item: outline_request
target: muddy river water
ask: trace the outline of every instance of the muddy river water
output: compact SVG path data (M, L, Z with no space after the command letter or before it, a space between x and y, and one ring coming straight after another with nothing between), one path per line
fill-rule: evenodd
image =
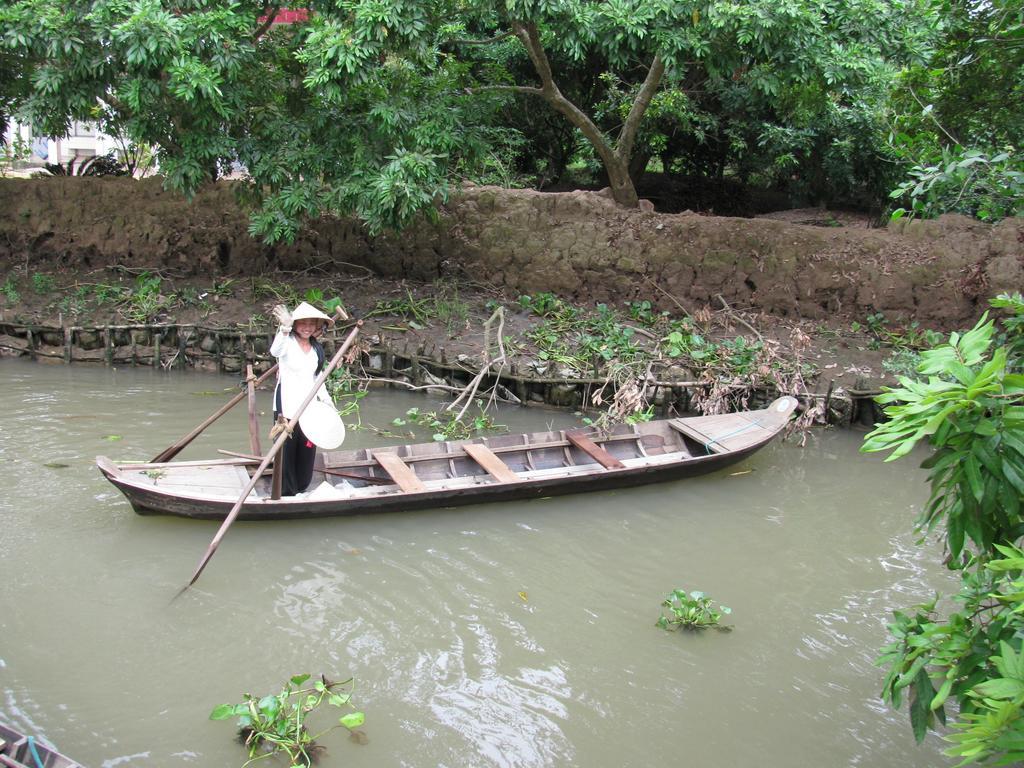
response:
M96 454L142 460L160 451L218 407L238 381L220 375L0 361L0 719L44 739L89 767L240 766L245 760L230 723L207 720L213 706L277 690L290 675L305 672L357 679L355 700L366 716L364 745L339 730L326 735L323 766L503 766L870 766L874 768L952 765L935 737L916 747L903 713L890 712L877 698L884 672L873 665L890 612L955 588L939 564L938 546L916 547L910 525L927 492L914 458L891 464L856 453L862 434L818 431L805 447L778 442L735 468L705 477L625 491L431 511L314 521L235 523L197 585L173 602L216 530L215 523L137 516L92 465ZM655 627L661 599L675 587L702 590L732 608L732 633L670 633ZM201 458L220 448L247 451L243 406L214 426L180 457ZM409 408L433 409L438 401L390 391L372 395L361 405L362 424L385 425ZM497 419L516 432L577 423L570 413L505 408ZM367 430L350 429L346 447L394 443Z

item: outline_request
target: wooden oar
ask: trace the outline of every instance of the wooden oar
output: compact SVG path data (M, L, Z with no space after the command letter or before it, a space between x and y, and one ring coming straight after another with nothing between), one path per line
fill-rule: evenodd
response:
M247 388L237 394L223 406L193 430L152 459L152 463L159 463L168 462L189 444L208 427L244 398L247 397ZM277 371L279 365L275 364L262 375L251 385L256 388Z
M215 552L227 530L237 517L247 497L289 437L305 409L315 397L319 389L330 374L337 366L355 339L363 322L359 320L344 342L315 381L311 389L284 431L277 439L242 492L238 500L228 514L207 549L188 583L178 594L182 593L195 583Z

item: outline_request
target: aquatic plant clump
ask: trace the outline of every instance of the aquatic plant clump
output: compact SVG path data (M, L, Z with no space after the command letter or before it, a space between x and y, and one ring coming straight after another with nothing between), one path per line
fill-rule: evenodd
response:
M675 630L681 628L688 630L697 630L712 627L720 631L731 631L732 627L720 624L721 616L731 614L731 608L720 604L716 610L713 600L700 591L687 592L683 589L676 589L665 598L661 605L669 611L667 617L664 612L655 625L667 630Z
M223 704L214 708L210 715L211 721L238 717L239 738L248 749L249 759L243 764L243 768L256 761L278 754L287 756L289 766L302 766L308 768L325 748L315 742L334 727L346 727L359 743L365 743L365 734L355 730L364 723L365 717L361 711L356 711L350 700L354 684L351 678L341 682L333 682L322 676L310 687L301 687L310 677L309 673L293 676L278 694L259 697L246 693L240 704ZM306 724L307 716L323 704L350 711L340 717L337 723L316 734L310 732Z

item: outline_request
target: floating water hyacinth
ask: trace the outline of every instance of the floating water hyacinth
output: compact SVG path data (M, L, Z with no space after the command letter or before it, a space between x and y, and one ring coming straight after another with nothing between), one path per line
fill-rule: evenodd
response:
M665 630L674 630L680 627L690 630L694 630L712 627L721 631L731 631L732 627L718 624L723 616L731 614L731 608L721 604L715 610L713 600L700 591L687 592L683 589L677 589L668 595L661 605L668 610L668 615L663 614L655 624Z

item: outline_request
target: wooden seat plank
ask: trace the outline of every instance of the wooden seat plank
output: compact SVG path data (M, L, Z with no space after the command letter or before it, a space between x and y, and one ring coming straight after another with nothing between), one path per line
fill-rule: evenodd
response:
M625 465L618 459L613 456L606 450L598 445L588 437L580 433L566 431L565 435L568 441L581 450L588 454L600 464L607 469L613 469L624 468Z
M466 453L493 477L500 482L515 482L520 478L495 454L487 446L480 444L467 444L462 446Z
M403 491L408 492L417 492L424 491L425 487L412 469L398 456L394 452L372 450L371 453L373 457Z

